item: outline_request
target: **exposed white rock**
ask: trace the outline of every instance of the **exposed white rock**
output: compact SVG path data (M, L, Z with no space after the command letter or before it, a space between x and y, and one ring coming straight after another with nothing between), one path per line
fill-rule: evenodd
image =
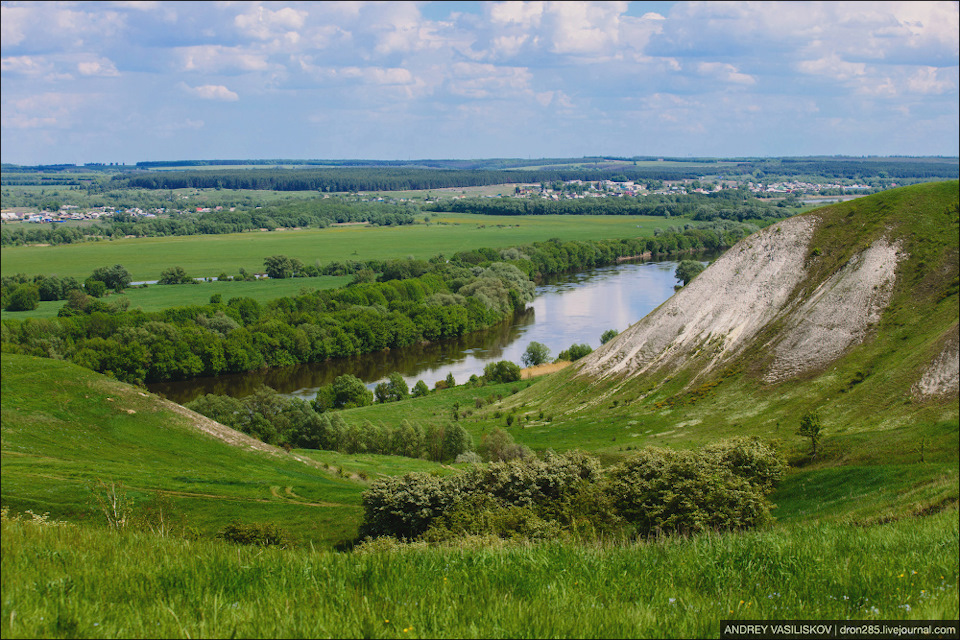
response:
M862 253L855 256L841 269L820 285L789 317L785 329L774 348L775 358L765 377L765 382L775 382L824 366L839 357L847 349L863 340L872 324L879 322L882 312L890 302L894 287L898 260L901 256L898 245L880 239Z
M935 396L960 392L960 340L958 340L958 326L954 325L951 335L940 354L933 361L928 369L914 388L915 393L925 396Z
M762 328L775 318L788 303L790 294L806 274L804 265L817 217L806 215L792 218L773 225L740 242L660 307L583 360L578 374L597 377L634 375L669 365L680 365L686 359L696 354L702 356L699 366L702 373L744 348Z

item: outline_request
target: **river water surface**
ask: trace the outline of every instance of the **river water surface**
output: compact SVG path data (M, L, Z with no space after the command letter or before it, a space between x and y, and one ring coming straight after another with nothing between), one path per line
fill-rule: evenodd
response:
M262 383L284 394L312 399L320 386L330 383L338 376L347 373L354 374L371 387L395 371L400 372L411 387L421 378L430 387L451 373L458 384L465 382L473 374L482 375L485 364L505 359L520 364L529 342L537 341L547 346L553 358L573 344L586 343L595 348L599 347L601 334L608 329L624 330L657 307L674 293L676 262L625 263L562 276L537 287L535 299L526 310L496 328L436 344L422 345L324 362L271 368L246 373L147 385L151 391L162 393L175 402L186 403L207 392L240 397L253 393Z

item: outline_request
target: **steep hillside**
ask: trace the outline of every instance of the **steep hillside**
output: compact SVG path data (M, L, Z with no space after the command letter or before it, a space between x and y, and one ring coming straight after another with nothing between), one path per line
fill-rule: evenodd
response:
M902 464L939 462L955 465L957 458L958 320L958 183L954 181L907 187L812 211L769 227L739 243L663 305L574 366L509 399L505 408L529 419L519 437L531 446L563 448L590 438L601 452L617 454L645 444L692 446L734 434L754 434L783 440L797 463L824 465ZM795 435L801 414L818 410L826 428L825 449L814 461L806 459L808 444ZM539 415L551 416L553 421L537 421Z
M158 490L172 499L191 525L204 533L214 533L235 518L248 522L278 522L299 539L331 544L354 537L360 514L359 497L365 486L334 475L306 457L286 453L130 385L120 383L70 363L4 353L2 360L2 505L16 512L30 510L72 520L96 519L91 493L99 481L122 483L134 503L146 501Z

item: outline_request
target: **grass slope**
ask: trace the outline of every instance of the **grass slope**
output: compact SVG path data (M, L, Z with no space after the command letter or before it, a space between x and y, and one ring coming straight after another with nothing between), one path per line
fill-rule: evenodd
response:
M176 413L155 396L68 363L4 353L2 360L2 504L14 512L31 511L73 521L100 520L92 510L91 490L97 480L122 482L135 502L147 500L157 489L169 495L199 532L211 535L235 518L250 522L278 522L297 539L331 545L355 537L360 515L359 499L365 485L340 473L343 463L333 458L313 467L279 450L268 453L233 446L198 431L187 414ZM402 458L384 472L406 472ZM428 465L419 461L409 461L418 469Z
M4 638L65 637L329 637L599 638L720 637L720 620L795 619L957 619L958 604L958 521L956 512L868 528L823 524L745 533L676 538L616 547L545 544L522 546L478 545L451 549L415 547L359 554L237 547L218 541L190 541L80 527L54 527L14 521L2 522L2 602L0 629Z

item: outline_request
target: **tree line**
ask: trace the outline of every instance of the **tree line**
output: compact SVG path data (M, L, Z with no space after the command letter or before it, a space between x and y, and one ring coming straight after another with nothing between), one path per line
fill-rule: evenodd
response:
M794 212L756 201L748 192L726 190L715 194L659 195L604 197L551 200L539 197L529 198L467 198L424 206L424 210L439 210L461 213L510 216L529 215L638 215L660 217L686 217L696 220L710 221L715 220L769 220L785 218Z
M190 409L269 444L294 448L329 450L350 454L366 453L424 458L438 462L451 462L474 450L473 439L459 423L440 425L428 424L424 426L404 420L395 428L367 421L347 423L339 413L319 412L309 403L301 399L286 397L267 387L261 387L254 394L240 399L212 394L205 395L185 405Z
M138 384L254 370L263 367L315 362L456 337L501 323L534 298L534 281L542 276L614 263L620 258L729 247L755 228L728 222L705 228L678 229L652 237L598 241L543 241L504 250L478 249L423 261L395 261L341 264L336 267L357 269L353 285L334 290L315 290L261 304L248 296L150 312L108 303L75 289L56 319L3 320L2 345L3 351L69 360L124 381ZM118 265L103 270L119 273Z
M274 169L217 169L190 171L145 172L137 174L119 174L110 181L109 188L177 189L190 188L255 189L260 190L341 192L420 190L504 184L550 182L557 180L607 180L619 175L636 180L652 179L663 180L696 179L702 172L702 167L656 166L627 166L614 169L582 167L554 169L475 170L404 167L348 167L323 169L303 168L294 170Z

